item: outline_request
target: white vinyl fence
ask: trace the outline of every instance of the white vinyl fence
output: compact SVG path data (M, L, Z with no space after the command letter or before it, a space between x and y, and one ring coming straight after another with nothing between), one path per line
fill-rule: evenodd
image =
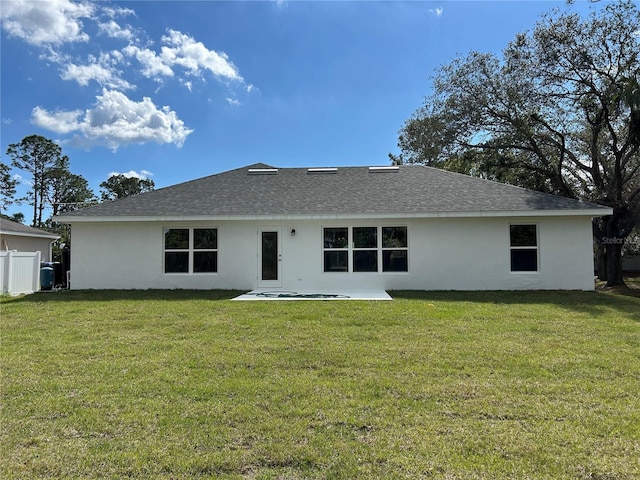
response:
M6 294L15 295L32 293L40 290L40 272L41 252L34 252L0 251L0 294Z

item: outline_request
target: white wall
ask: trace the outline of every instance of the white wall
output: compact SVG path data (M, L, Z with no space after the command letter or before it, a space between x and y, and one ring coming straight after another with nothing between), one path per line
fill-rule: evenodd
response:
M32 252L39 251L41 254L41 258L42 262L48 262L52 261L51 256L51 246L53 239L33 237L10 235L4 235L0 236L0 247L4 250L12 250L24 252Z
M72 228L71 275L71 288L164 289L232 289L249 290L257 287L258 267L258 227L263 226L277 226L281 228L283 290L369 290L374 289L471 290L568 289L590 290L594 288L591 222L589 218L573 217L551 218L530 218L432 219L401 221L311 221L182 223L178 222L148 223L119 223L74 224ZM409 234L409 273L322 273L322 228L344 226L406 226ZM191 275L163 274L163 227L218 227L218 273ZM509 224L513 223L537 223L539 239L539 271L535 273L510 273ZM296 236L290 236L291 228L296 230Z

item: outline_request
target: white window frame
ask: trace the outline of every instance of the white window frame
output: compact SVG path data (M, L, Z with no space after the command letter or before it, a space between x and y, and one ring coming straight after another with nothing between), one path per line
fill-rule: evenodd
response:
M219 228L216 226L198 226L188 227L177 226L173 227L162 227L162 275L217 275L219 268L219 251L218 236ZM194 272L194 254L202 252L216 252L216 272ZM188 248L184 249L166 248L165 242L166 240L166 233L170 230L188 230L189 233ZM188 270L185 272L166 272L166 253L187 253L188 257ZM216 230L216 249L194 249L195 230Z
M540 229L538 223L526 222L519 222L517 223L510 223L508 228L509 246L509 273L517 275L523 275L540 274ZM515 226L531 226L535 227L536 242L535 246L513 246L511 243L511 227ZM519 250L535 250L536 258L536 270L513 270L512 259L512 252Z
M321 273L330 275L337 274L377 275L402 274L409 274L409 226L397 224L387 225L357 224L348 226L338 226L332 225L322 226L321 231L322 248L321 263ZM354 253L360 251L376 251L377 261L377 266L376 271L354 271ZM402 247L387 247L383 246L383 228L404 228L406 231L406 246ZM384 257L385 253L390 251L402 251L406 252L407 262L407 269L398 271L388 270L384 270ZM354 228L376 228L376 247L355 247ZM325 269L325 252L347 252L347 270L329 271ZM325 229L347 229L347 245L342 248L333 248L325 246Z
M350 227L340 226L323 226L321 230L322 252L321 258L322 266L322 272L328 274L346 274L352 272L351 258L350 251L351 253L350 245L352 241L352 232ZM326 270L325 255L328 252L347 252L347 270L336 270L334 271ZM345 247L327 247L325 243L325 229L338 229L347 231L347 239Z
M409 272L409 230L408 226L404 225L381 225L379 232L379 241L381 246L380 251L380 272L384 274L401 274ZM384 271L384 253L388 251L406 251L407 266L407 270L402 270L398 271L390 270ZM392 246L394 247L386 247L382 244L383 240L383 228L405 228L406 232L406 246L404 247Z
M380 236L381 232L380 226L372 225L355 225L350 227L349 226L351 241L349 247L350 247L348 255L349 255L350 268L349 272L357 274L376 274L381 272L381 240ZM376 269L373 271L355 271L355 256L356 252L366 252L369 251L376 251ZM376 245L373 247L355 247L355 240L354 229L358 228L376 228Z

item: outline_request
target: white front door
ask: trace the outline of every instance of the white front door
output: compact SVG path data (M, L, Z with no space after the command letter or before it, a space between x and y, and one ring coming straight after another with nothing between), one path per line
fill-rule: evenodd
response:
M282 282L281 275L282 267L281 232L280 227L259 227L258 232L258 287L282 287Z

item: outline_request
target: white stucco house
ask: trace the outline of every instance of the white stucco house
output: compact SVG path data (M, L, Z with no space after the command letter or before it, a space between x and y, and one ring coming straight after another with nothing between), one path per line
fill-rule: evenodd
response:
M57 221L71 224L71 287L77 289L277 289L301 291L416 290L461 290L594 289L592 218L613 213L608 208L422 166L308 168L277 168L263 164L256 164L58 216Z
M30 252L41 252L41 262L52 262L52 244L61 237L58 235L54 234L9 220L5 218L0 218L0 251L7 251Z

